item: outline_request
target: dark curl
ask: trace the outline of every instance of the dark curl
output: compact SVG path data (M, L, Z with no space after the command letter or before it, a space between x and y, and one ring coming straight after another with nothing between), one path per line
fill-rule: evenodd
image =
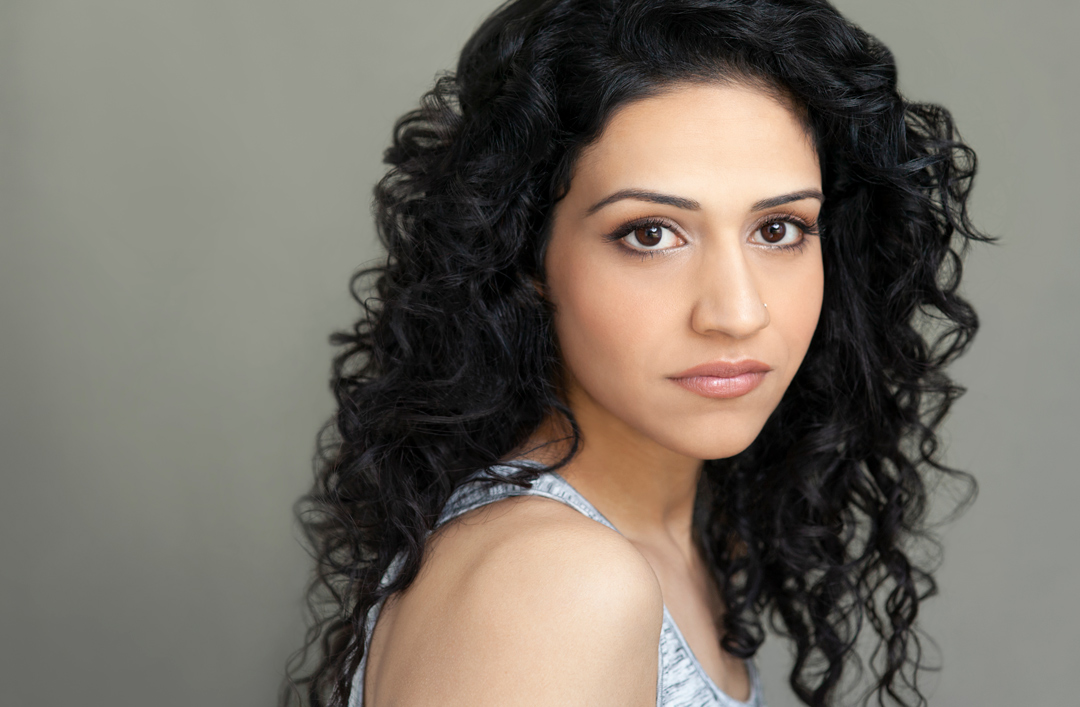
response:
M875 680L864 702L924 705L917 677L926 666L916 622L920 601L935 593L936 545L928 524L931 490L943 479L960 481L959 511L975 496L975 479L939 460L936 430L963 389L943 372L966 349L979 325L974 309L958 294L962 256L972 240L994 241L974 228L966 210L976 162L942 106L907 102L897 91L897 68L888 49L821 0L516 0L498 9L467 42L455 73L442 76L417 109L400 118L384 160L392 167L374 190L378 232L388 254L385 264L356 273L351 289L363 312L351 331L336 333L332 388L340 409L321 433L315 486L297 508L318 565L308 596L315 621L282 689L282 704L343 705L362 654L365 613L378 601L414 581L425 541L449 496L468 474L504 460L550 414L562 416L581 437L556 385L559 361L549 309L534 285L544 280L543 259L552 206L566 193L577 154L598 136L616 109L682 81L747 82L789 102L812 135L820 158L826 200L821 215L825 292L819 324L803 364L758 438L740 455L705 462L694 519L695 538L724 594L723 648L736 656L751 657L764 641L765 618L795 646L790 686L806 705L834 705L846 676L862 667L854 645L869 623L877 647L868 659ZM382 575L399 552L405 562L396 582L380 588ZM514 478L524 485L541 471L523 467Z

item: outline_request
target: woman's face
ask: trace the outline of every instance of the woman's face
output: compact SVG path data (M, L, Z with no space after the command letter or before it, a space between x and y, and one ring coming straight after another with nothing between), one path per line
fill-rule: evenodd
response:
M750 445L778 403L803 360L818 321L823 293L822 255L815 226L822 201L820 168L811 138L790 109L762 91L741 85L687 84L625 106L613 115L601 137L580 156L567 194L556 206L546 261L546 295L555 306L555 327L567 375L567 395L575 413L692 458L709 459L733 456ZM763 371L742 373L723 369L723 363L750 363Z

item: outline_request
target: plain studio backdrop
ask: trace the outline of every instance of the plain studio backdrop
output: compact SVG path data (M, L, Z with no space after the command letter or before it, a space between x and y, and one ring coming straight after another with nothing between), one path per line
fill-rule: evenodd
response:
M0 703L10 707L272 705L286 657L301 643L301 591L311 569L291 515L291 503L308 487L315 432L331 412L328 334L357 316L346 286L353 269L379 256L368 205L394 119L412 107L496 3L489 0L314 1L220 0L5 0L0 6L0 591ZM1078 638L1077 500L1078 300L1078 82L1075 35L1080 19L1077 0L843 0L838 7L895 51L908 98L946 103L981 159L973 215L1001 244L975 247L966 263L964 291L982 316L983 328L952 374L969 389L946 422L947 462L975 472L982 492L970 511L946 530L940 595L926 603L921 624L939 644L945 671L930 677L931 705L1076 705ZM785 681L790 660L785 644L771 638L759 656L770 707L796 705Z

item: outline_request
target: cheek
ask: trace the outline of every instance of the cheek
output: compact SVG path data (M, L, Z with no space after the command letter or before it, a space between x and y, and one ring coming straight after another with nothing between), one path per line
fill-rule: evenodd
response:
M784 284L773 296L776 306L770 302L770 309L777 309L773 324L786 343L789 359L787 381L791 380L806 353L819 321L824 289L824 280L823 271L819 259L793 277L789 277Z
M635 377L631 374L656 365L663 341L667 338L676 314L657 283L652 283L649 277L627 277L626 264L619 267L602 258L586 259L582 257L561 270L558 279L553 282L552 298L556 305L555 325L565 364L582 385L592 393L632 386Z

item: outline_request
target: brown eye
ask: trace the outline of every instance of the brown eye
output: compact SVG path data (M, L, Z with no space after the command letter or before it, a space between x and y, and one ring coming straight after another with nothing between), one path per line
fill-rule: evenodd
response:
M756 233L760 234L764 243L772 245L779 244L783 248L796 245L801 242L808 230L795 222L788 220L777 220L767 222L757 229ZM789 242L781 244L786 238Z
M658 226L649 226L635 229L634 235L638 243L644 246L650 247L659 244L662 238L662 227Z
M781 241L788 234L788 228L786 222L772 222L764 226L761 231L767 242L774 243Z
M680 239L673 229L662 224L655 223L638 225L621 237L621 241L634 250L641 251L659 251L680 246Z

